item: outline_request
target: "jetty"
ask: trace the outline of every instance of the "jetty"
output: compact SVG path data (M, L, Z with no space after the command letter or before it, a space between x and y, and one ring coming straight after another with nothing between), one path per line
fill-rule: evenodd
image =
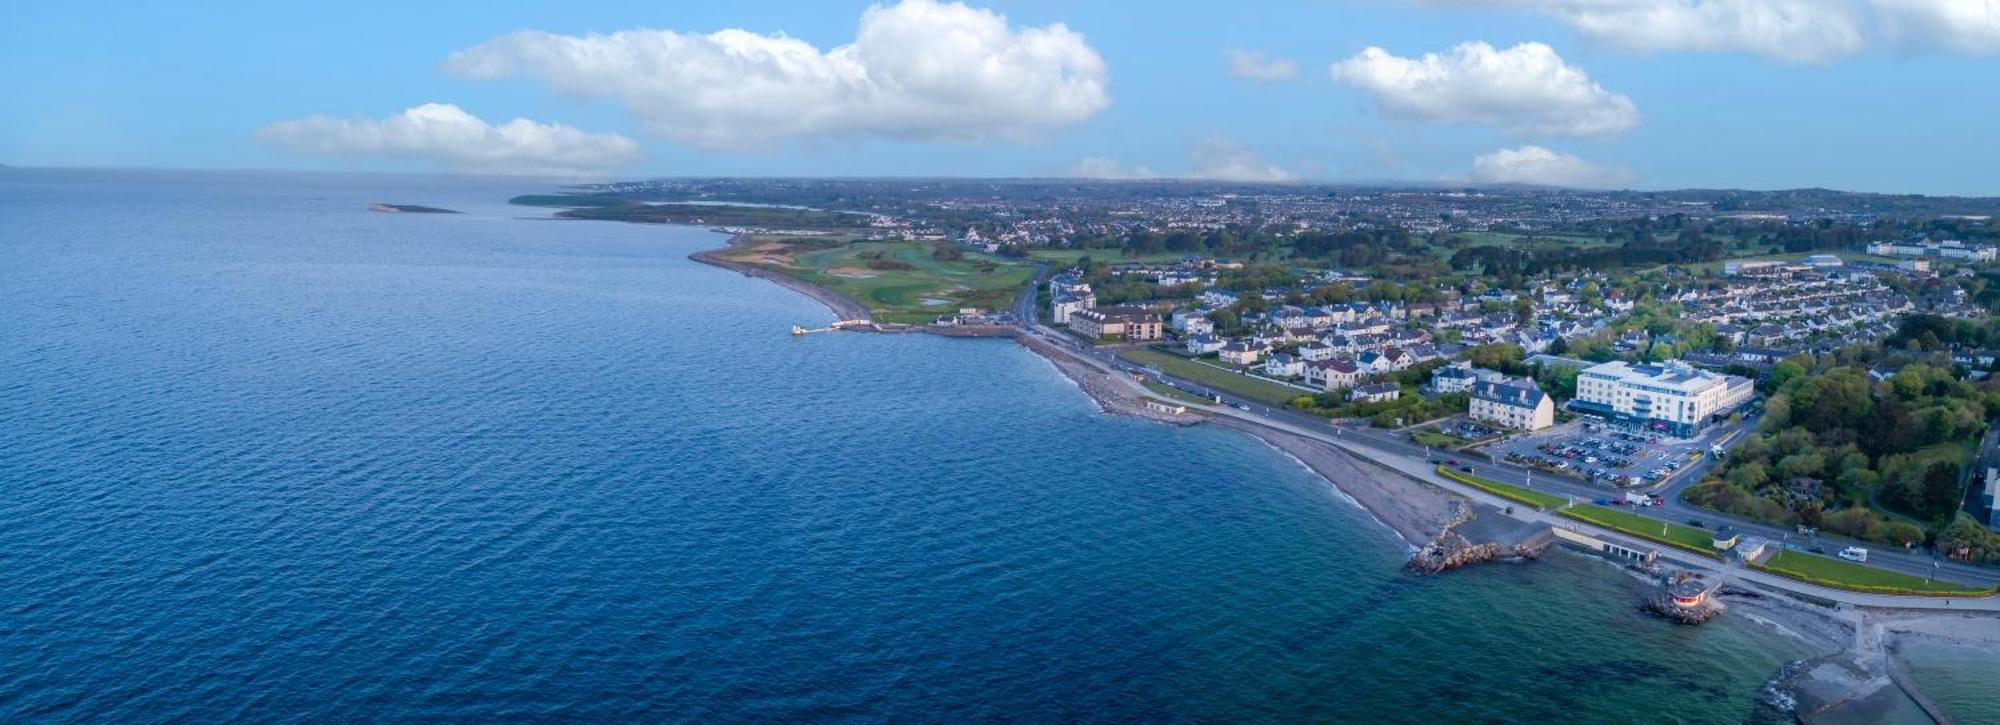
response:
M862 319L847 319L834 322L825 327L809 328L795 324L791 327L791 335L796 336L802 336L810 334L839 331L843 330L870 331L876 330L873 321Z

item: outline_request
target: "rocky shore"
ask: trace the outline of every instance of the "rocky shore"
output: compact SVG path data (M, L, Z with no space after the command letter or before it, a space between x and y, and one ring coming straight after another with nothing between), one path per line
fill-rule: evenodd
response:
M1329 444L1231 418L1217 416L1215 423L1256 437L1289 455L1325 479L1414 547L1433 541L1457 521L1460 497L1361 460Z
M744 236L732 236L724 249L703 251L689 255L690 260L738 272L747 276L761 278L815 299L833 311L842 320L872 320L868 308L851 298L833 291L784 274L723 258L721 254L742 245L745 241Z
M1104 369L1099 363L1068 352L1055 345L1030 335L1017 335L1014 339L1020 344L1047 360L1108 412L1143 418L1176 425L1193 425L1203 421L1206 417L1195 411L1180 414L1174 414L1148 407L1145 403L1147 398L1110 378L1121 373Z

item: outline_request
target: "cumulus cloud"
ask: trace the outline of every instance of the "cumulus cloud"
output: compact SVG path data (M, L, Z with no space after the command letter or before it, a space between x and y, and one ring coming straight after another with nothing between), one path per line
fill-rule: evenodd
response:
M1580 69L1568 64L1548 45L1527 42L1502 51L1482 41L1462 44L1445 53L1427 53L1419 58L1402 58L1376 46L1330 67L1332 78L1369 93L1384 112L1393 117L1428 122L1493 126L1514 136L1561 136L1602 137L1618 134L1637 125L1641 117L1631 98L1605 90Z
M1479 183L1494 184L1520 184L1574 188L1604 188L1628 185L1638 180L1635 173L1622 167L1592 163L1573 155L1533 145L1510 149L1502 149L1473 159L1472 180Z
M1259 51L1245 50L1231 50L1226 53L1228 64L1228 72L1233 76L1261 82L1271 82L1290 79L1296 76L1298 71L1297 66L1292 61L1280 58L1272 58Z
M1893 43L1913 51L1938 46L1973 54L2000 53L2000 0L1421 0L1430 4L1521 8L1553 16L1592 40L1634 51L1726 51L1751 53L1793 63L1824 63L1855 55L1874 45Z
M1210 136L1194 146L1189 155L1194 167L1194 176L1203 179L1244 182L1287 182L1297 180L1297 175L1275 164L1268 162L1246 146L1232 139L1220 136Z
M536 123L523 117L495 126L451 104L427 103L380 120L319 115L274 123L256 132L257 139L304 153L329 156L377 156L437 162L454 171L470 173L559 176L591 176L639 159L642 154L639 144L622 135L587 133L565 125Z
M854 42L824 51L796 38L731 29L705 34L646 29L577 36L522 30L451 54L444 67L456 75L483 80L526 75L579 98L619 100L652 132L676 143L705 148L763 149L789 139L872 136L899 139L945 139L1032 138L1037 131L1088 119L1109 106L1105 62L1080 34L1059 23L1040 27L1013 27L1003 15L957 3L908 0L893 6L872 6L862 13Z
M1104 180L1132 180L1157 178L1158 175L1145 165L1126 166L1117 160L1105 157L1087 157L1065 170L1061 175L1067 178L1074 178Z
M1875 11L1886 33L1908 47L1917 48L1929 43L1936 43L1967 54L2000 54L2000 0L1873 0Z
M1191 167L1187 172L1168 175L1158 174L1145 165L1128 166L1108 157L1088 157L1064 170L1062 175L1067 177L1106 180L1137 180L1161 178L1171 178L1256 183L1274 183L1297 181L1298 175L1284 168L1267 161L1246 146L1232 139L1218 135L1212 135L1189 147L1188 157Z

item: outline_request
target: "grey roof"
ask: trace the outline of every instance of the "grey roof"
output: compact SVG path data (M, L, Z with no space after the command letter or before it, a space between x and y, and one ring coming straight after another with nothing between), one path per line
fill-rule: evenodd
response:
M1483 381L1474 384L1471 390L1472 397L1514 407L1537 408L1545 397L1545 393L1527 381L1509 381L1503 382Z

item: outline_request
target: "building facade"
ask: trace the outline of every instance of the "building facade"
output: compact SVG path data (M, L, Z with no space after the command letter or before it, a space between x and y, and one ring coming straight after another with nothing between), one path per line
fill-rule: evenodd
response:
M1492 423L1505 427L1531 431L1541 430L1554 425L1554 405L1552 399L1530 381L1479 381L1471 386L1467 416L1473 420Z
M1618 360L1589 368L1579 373L1577 396L1570 404L1572 410L1617 421L1638 423L1679 436L1692 436L1704 428L1714 416L1726 414L1748 401L1754 390L1750 379L1699 370L1677 361L1651 365L1632 365Z

